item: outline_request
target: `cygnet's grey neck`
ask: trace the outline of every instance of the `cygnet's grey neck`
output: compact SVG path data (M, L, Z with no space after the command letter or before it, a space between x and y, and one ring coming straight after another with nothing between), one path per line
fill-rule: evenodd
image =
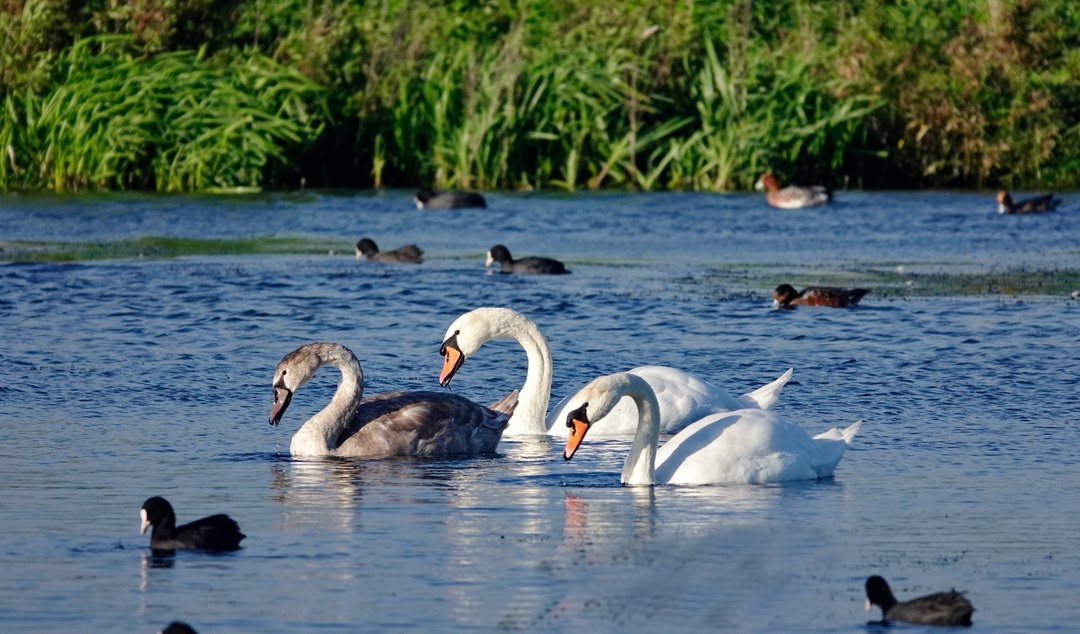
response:
M363 373L358 360L352 352L339 344L327 342L314 347L313 351L318 360L318 366L333 365L339 369L342 377L329 404L309 419L297 432L293 437L290 445L291 453L298 456L313 455L324 455L335 450L340 443L342 434L355 414L363 395Z

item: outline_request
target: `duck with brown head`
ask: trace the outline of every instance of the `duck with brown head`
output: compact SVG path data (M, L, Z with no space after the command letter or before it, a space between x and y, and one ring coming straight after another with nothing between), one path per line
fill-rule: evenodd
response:
M778 179L770 173L765 173L754 186L757 191L766 190L766 203L774 207L786 209L796 209L821 206L831 201L832 195L827 188L820 186L799 187L794 185L782 188Z
M863 297L868 293L868 289L850 289L834 287L809 287L799 292L790 284L782 284L775 289L773 295L773 308L793 308L797 306L848 307L856 306Z

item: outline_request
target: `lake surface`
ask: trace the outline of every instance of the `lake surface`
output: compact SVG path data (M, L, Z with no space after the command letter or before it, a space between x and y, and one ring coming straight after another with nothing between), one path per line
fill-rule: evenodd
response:
M689 194L490 195L488 210L416 212L409 191L375 193L314 193L241 197L0 195L0 259L18 260L44 243L61 251L108 242L132 258L0 263L0 470L0 631L153 631L178 618L202 632L405 631L630 631L865 632L880 612L863 612L865 578L881 573L901 599L955 587L968 593L981 632L1074 631L1080 615L1080 304L1068 294L1080 286L1080 197L1071 194L1056 214L1000 217L989 193L842 193L830 208L801 211L769 210L758 196ZM552 403L594 376L646 364L675 365L741 395L795 368L776 409L812 433L863 419L862 431L830 480L779 485L630 488L617 481L629 441L589 439L570 463L556 440L504 440L497 456L465 460L293 460L287 451L292 432L329 400L339 376L331 367L298 392L280 428L268 426L272 370L283 355L306 341L334 340L353 348L364 366L368 392L437 388L442 334L459 314L483 305L509 306L536 320L550 343L555 369ZM239 552L154 557L138 530L140 505L153 494L170 499L181 522L227 511L248 536ZM522 384L526 357L515 342L490 342L467 363L454 380L453 391L489 404ZM770 310L771 289L782 281L867 286L873 290L856 310ZM483 254L498 242L515 254L559 257L574 273L559 278L486 275ZM137 256L147 236L216 243L257 239L271 246L242 255ZM421 267L355 262L350 245L366 235L386 250L415 241L428 253ZM298 238L319 253L273 253L277 238Z

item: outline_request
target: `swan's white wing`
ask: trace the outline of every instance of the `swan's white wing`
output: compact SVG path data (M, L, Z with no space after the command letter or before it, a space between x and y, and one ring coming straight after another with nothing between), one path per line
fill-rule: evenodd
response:
M768 384L751 392L744 394L738 398L743 407L750 408L770 409L775 405L778 400L780 391L785 386L792 376L793 368L789 368L786 372L782 374L779 378Z
M564 436L568 436L568 430L565 426L566 420L566 416L568 412L567 405L570 400L583 386L579 386L557 402L545 419L545 424L548 434Z
M800 427L775 412L753 408L709 416L689 426L661 447L657 454L656 481L660 483L685 484L757 483L812 479L828 475L819 473L823 456L819 444Z
M723 389L687 372L664 366L641 366L628 371L646 380L655 393L660 409L660 423L662 433L674 433L709 415L752 407L770 408L774 405L781 390L791 377L791 368L773 382L737 399ZM594 436L632 435L636 431L638 418L636 408L630 399L624 399L603 419L595 423L589 433ZM549 433L561 436L569 434L565 422L568 400L568 396L558 403L547 418Z
M743 404L722 389L684 371L664 366L642 366L627 371L646 380L655 393L659 407L661 433L673 433L712 413L744 408ZM631 399L623 399L612 411L590 428L590 436L620 436L633 435L637 429L638 419L637 409ZM565 424L567 399L563 399L553 411L553 415L548 417L550 434L563 436L569 434Z

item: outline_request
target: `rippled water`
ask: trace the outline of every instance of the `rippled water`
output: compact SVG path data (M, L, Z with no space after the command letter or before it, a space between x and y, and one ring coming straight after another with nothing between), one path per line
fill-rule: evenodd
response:
M953 587L969 593L980 632L1072 631L1080 615L1075 598L1080 588L1080 303L1067 297L1080 269L1080 199L1069 195L1060 212L1030 217L999 217L987 194L844 194L828 209L799 212L768 210L757 197L686 194L549 196L492 195L491 209L441 213L415 212L405 191L373 195L270 195L239 199L148 196L0 197L0 241L86 243L156 236L219 240L298 236L347 248L360 236L372 237L385 249L416 241L429 257L419 268L355 262L349 254L204 256L0 264L0 355L5 371L0 396L0 631L152 631L177 618L204 632L246 631L467 630L865 632L862 583L869 574L883 574L902 598ZM307 340L332 339L354 348L363 363L369 391L435 388L442 334L457 315L480 305L511 306L535 319L553 347L555 398L596 375L644 364L674 365L742 394L795 367L778 409L813 433L862 418L865 426L831 480L770 486L626 488L617 479L628 442L590 440L569 464L554 441L504 441L498 457L463 460L298 461L288 457L290 433L328 400L338 377L328 369L298 393L281 428L267 426L272 368L285 353ZM138 530L138 508L151 494L168 497L183 522L216 512L229 512L248 536L237 553L154 558ZM523 351L513 342L491 342L463 367L453 386L458 393L489 403L521 385L526 367ZM859 309L771 311L770 289L785 279L872 286ZM498 241L518 256L541 254L565 259L573 275L544 278L486 276L482 253ZM1053 288L1028 287L1019 295L993 294L1015 271Z

